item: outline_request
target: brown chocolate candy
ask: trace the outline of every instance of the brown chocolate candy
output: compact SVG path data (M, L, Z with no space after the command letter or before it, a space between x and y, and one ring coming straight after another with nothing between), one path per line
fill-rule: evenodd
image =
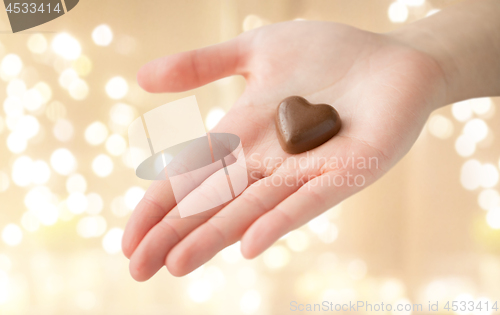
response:
M305 99L299 96L292 96L282 100L278 107L275 121L279 142L284 151L291 154L298 154L316 148L330 139L339 132L341 125L341 121L338 113L332 106L325 104L311 104Z

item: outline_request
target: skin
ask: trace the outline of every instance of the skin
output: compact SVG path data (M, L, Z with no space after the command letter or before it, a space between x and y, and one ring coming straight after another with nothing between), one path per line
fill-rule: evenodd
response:
M255 258L285 234L299 227L380 178L408 152L420 133L430 113L437 108L465 98L499 95L500 64L497 57L499 52L500 6L495 0L465 3L391 33L375 34L337 23L297 21L274 24L245 33L225 43L161 58L146 64L138 73L138 83L148 92L177 92L189 90L230 75L242 75L246 80L246 90L213 131L233 133L240 137L247 160L249 184L245 191L230 203L195 216L179 219L179 214L169 181L154 181L129 219L122 241L123 252L130 260L130 273L138 281L146 281L164 266L175 276L186 275L209 260L222 249L240 240L243 257ZM339 134L310 152L292 156L283 151L276 136L274 117L277 104L289 95L301 95L313 103L330 103L340 113L343 125ZM370 168L346 167L314 162L334 157L346 160L352 157L376 158L379 166ZM341 176L347 182L358 175L366 179L363 186L345 184L340 186L324 185ZM273 185L284 178L300 179L289 185ZM463 47L473 47L485 52L479 58ZM481 73L482 82L472 81L469 74ZM300 168L294 160L301 158L311 162ZM462 29L462 37L453 36ZM458 52L450 58L450 50ZM462 47L464 38L470 42ZM488 31L489 36L477 36ZM468 17L470 24L462 21Z

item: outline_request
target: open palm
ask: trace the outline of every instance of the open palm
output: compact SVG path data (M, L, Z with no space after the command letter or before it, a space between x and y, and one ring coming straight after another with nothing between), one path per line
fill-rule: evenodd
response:
M246 157L250 183L246 190L229 204L181 220L169 181L158 181L153 183L129 220L123 239L123 252L131 259L130 270L133 277L140 281L147 280L165 265L173 275L180 276L187 274L212 258L217 252L239 240L242 240L242 252L245 257L253 259L289 231L297 228L378 179L394 165L410 148L418 136L430 112L444 100L442 72L436 62L427 55L399 42L390 35L374 34L336 23L296 21L276 24L245 33L230 41L198 50L161 58L145 65L138 74L139 84L149 92L176 92L188 90L229 75L242 74L248 83L245 92L212 132L232 132L240 137ZM284 152L278 143L274 120L277 106L282 99L292 95L302 96L312 103L328 103L336 108L342 120L342 128L337 135L324 144L309 152L293 156Z

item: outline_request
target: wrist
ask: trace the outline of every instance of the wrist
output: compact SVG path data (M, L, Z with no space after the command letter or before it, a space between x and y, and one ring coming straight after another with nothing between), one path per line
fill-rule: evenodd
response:
M441 71L445 86L445 99L441 106L466 99L479 97L500 95L500 39L500 0L485 0L483 1L468 1L452 7L432 16L405 26L398 30L389 33L388 35L402 43L424 53L434 60Z

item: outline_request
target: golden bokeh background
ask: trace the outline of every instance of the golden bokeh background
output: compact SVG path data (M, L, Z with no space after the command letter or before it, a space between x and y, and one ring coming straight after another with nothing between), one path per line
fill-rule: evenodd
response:
M385 32L422 18L459 1L415 0L274 0L124 1L82 0L72 11L60 18L24 32L12 34L5 11L0 12L0 194L0 314L232 314L289 314L291 301L302 303L339 302L360 300L375 303L422 303L457 300L500 301L500 216L498 122L499 98L482 98L450 105L433 113L413 149L399 164L378 182L283 238L261 256L251 261L243 259L236 244L224 250L204 266L183 278L174 278L164 268L148 282L136 283L128 273L128 260L121 254L120 241L128 217L150 183L135 177L127 147L127 127L132 120L151 109L184 96L196 95L207 129L215 125L245 88L241 77L230 77L184 93L153 95L140 90L134 76L141 65L154 58L221 42L248 30L275 22L298 19L337 21L375 32ZM379 314L411 314L391 312L375 312Z

